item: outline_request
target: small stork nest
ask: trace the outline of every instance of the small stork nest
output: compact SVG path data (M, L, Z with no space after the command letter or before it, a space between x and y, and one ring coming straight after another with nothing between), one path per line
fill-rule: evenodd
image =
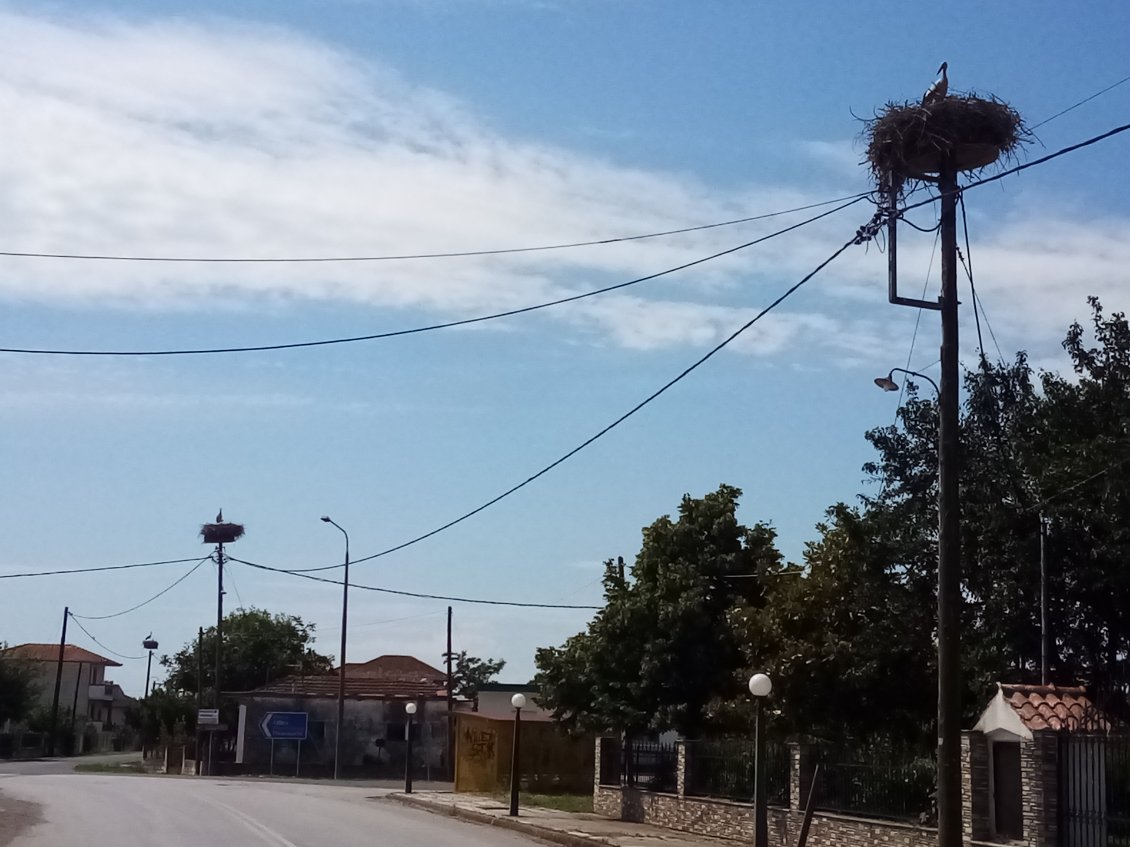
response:
M208 523L201 526L200 534L205 544L225 544L234 542L243 536L245 531L244 526L236 523L223 522L221 523Z
M1028 134L1020 114L1010 106L994 97L985 98L970 94L956 94L927 105L914 102L888 103L873 119L866 121L865 134L868 138L867 159L879 186L901 186L906 180L930 180L930 175L939 173L946 158L950 157L957 172L977 170L992 164L1002 156L1012 157Z

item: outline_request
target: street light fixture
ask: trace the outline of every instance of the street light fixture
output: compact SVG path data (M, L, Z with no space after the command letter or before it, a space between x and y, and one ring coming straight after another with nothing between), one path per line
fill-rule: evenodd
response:
M406 739L407 743L406 750L405 773L405 794L412 794L412 733L413 717L417 711L417 704L414 702L410 702L405 705L405 710L407 718L406 729Z
M349 536L346 530L328 516L322 516L321 521L332 525L341 531L345 538L345 548L340 655L339 684L335 737L334 780L340 779L341 772L342 741L344 722L344 713L346 670L347 621L349 577Z
M518 816L520 776L519 770L520 732L521 711L525 706L527 701L525 696L521 693L515 693L510 700L515 711L512 747L511 768L510 801L509 816Z
M756 702L755 735L755 763L754 786L755 822L755 847L768 847L767 800L764 705L764 701L772 691L772 681L765 673L756 673L749 680L748 687Z
M909 376L917 377L929 382L936 392L940 395L940 391L938 386L933 379L922 373L901 368L892 368L887 377L878 377L874 379L874 383L880 388L885 391L891 392L899 390L900 385L893 380L893 374L897 372L905 374Z

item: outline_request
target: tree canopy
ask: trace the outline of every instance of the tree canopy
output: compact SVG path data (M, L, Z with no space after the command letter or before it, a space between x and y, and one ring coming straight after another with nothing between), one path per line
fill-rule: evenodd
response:
M315 625L306 623L297 616L252 608L233 611L223 618L223 689L227 691L247 691L289 675L326 673L333 669L331 657L317 653L312 647L315 636ZM169 670L164 687L173 692L196 693L198 686L197 643L194 639L172 655L161 656L161 664ZM203 683L206 691L214 688L216 635L215 626L203 631Z
M475 701L481 686L493 680L506 664L505 660L483 659L468 655L466 650L451 655L453 660L451 685L453 694Z
M30 715L37 701L39 693L35 680L35 670L31 663L0 655L0 726L9 720L21 721ZM0 643L0 654L7 645Z

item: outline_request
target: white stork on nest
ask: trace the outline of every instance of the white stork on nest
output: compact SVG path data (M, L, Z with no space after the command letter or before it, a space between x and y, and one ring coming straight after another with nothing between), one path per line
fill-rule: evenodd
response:
M925 93L922 100L922 105L927 105L941 100L946 97L948 90L947 62L943 62L940 67L938 72L941 76L935 81Z

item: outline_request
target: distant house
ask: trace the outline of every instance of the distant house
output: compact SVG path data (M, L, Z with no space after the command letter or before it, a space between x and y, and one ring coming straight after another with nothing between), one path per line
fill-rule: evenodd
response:
M120 663L74 645L66 644L64 648L59 699L60 716L71 712L77 721L92 724L94 731L101 732L122 726L127 708L137 702L123 692L120 686L105 678L106 668L121 667ZM34 668L39 704L46 708L51 708L59 662L59 644L28 643L7 648L0 654L5 658L26 662Z
M539 693L533 684L519 684L492 682L479 685L475 711L485 716L493 717L510 718L513 714L512 697L518 693L524 694L527 702L522 711L523 718L536 719L553 715L538 704Z
M423 778L443 778L449 766L446 674L412 656L386 655L361 663L346 663L342 769L351 775L402 776L406 757L407 703L414 702L418 710L413 719L413 769ZM254 772L303 773L313 775L332 772L340 675L336 670L332 673L284 678L247 692L226 692L245 709L242 758L243 771ZM272 712L305 712L308 720L308 738L301 743L271 742L261 725Z

